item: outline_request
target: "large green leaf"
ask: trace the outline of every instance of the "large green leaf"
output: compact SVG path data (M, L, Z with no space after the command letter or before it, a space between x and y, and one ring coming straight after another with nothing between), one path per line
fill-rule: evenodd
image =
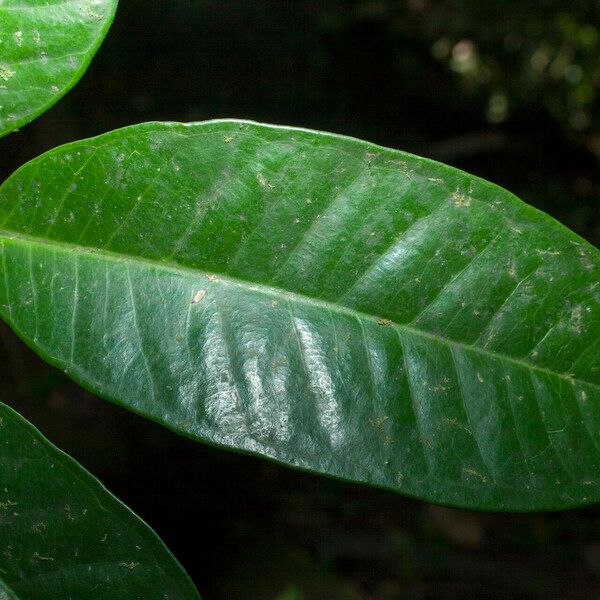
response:
M2 316L39 353L93 391L193 438L268 457L297 467L391 489L436 502L495 510L561 508L600 500L600 252L561 225L493 184L432 161L335 135L231 121L198 124L145 124L59 148L24 166L0 188L0 223L4 285L0 287Z
M200 598L188 576L152 530L112 495L94 478L74 461L56 448L18 414L0 403L0 599L47 600L154 599L158 600L195 599Z
M0 0L0 137L32 120L59 100L82 76L103 39L113 19L118 0Z

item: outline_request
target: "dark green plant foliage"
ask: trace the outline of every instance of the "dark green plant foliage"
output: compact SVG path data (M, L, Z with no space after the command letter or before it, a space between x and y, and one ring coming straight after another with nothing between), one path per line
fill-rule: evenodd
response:
M112 21L117 7L117 0L38 0L34 1L4 0L0 5L0 137L29 122L53 105L80 79L105 36Z
M398 2L383 0L376 5L358 0L355 11L349 11L344 3L334 3L328 7L314 6L315 14L327 14L324 26L331 30L349 30L358 23L369 21L380 26L380 35L386 39L397 63L410 71L411 85L421 85L418 68L424 68L423 59L426 51L452 74L461 90L462 103L478 103L490 123L502 123L520 111L544 112L559 125L571 139L588 144L597 132L600 80L598 74L600 5L593 0L547 0L543 2L524 2L520 0L507 0L500 6L486 2L467 2L463 0ZM444 90L436 90L436 95L444 94ZM426 87L422 93L429 95Z
M107 599L195 599L199 597L187 575L152 530L106 490L99 482L74 461L56 448L19 415L0 403L0 577L0 599L21 598L25 600L63 600L67 598L92 600Z
M193 125L145 124L56 149L24 166L0 188L4 282L0 295L3 316L36 351L90 389L185 435L309 470L388 488L439 503L496 510L563 508L596 501L600 497L599 400L600 257L597 250L553 220L490 183L438 163L335 135L235 121L217 121Z

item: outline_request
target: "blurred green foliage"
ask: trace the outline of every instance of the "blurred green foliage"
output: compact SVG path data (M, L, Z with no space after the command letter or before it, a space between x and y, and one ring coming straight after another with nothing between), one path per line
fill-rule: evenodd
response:
M489 123L500 123L508 119L513 112L525 107L544 108L569 135L591 135L600 133L599 95L600 91L600 3L596 0L506 0L502 2L492 2L469 0L408 0L400 2L389 0L358 0L354 2L333 2L320 17L326 27L337 29L351 26L353 22L368 19L381 21L396 41L398 51L402 52L408 42L418 45L427 44L433 58L455 75L455 80L464 95L476 98Z

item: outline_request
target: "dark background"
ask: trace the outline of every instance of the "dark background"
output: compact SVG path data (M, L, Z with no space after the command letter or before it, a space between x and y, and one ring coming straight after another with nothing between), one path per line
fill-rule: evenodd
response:
M147 120L201 120L219 117L237 117L327 130L352 135L447 162L503 185L528 202L545 210L595 244L600 246L600 2L596 0L443 0L122 0L116 22L87 74L73 92L37 121L1 141L0 181L20 164L59 144ZM0 328L0 385L4 399L33 421L51 440L78 459L158 531L194 579L206 600L310 600L314 599L371 600L457 598L600 598L600 507L552 514L508 515L453 511L380 491L295 472L255 458L232 454L193 443L92 396L40 361L5 328Z

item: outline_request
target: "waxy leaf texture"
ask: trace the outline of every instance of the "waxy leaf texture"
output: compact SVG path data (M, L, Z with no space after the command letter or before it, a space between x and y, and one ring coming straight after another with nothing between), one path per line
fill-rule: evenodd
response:
M89 389L191 438L268 458L298 468L389 489L437 503L491 510L561 509L600 500L600 252L581 238L495 185L439 163L337 135L237 121L214 121L196 124L143 124L58 148L22 167L0 188L1 308L3 318L40 354Z
M62 600L66 599L113 600L199 600L198 595L188 576L152 530L112 495L94 478L72 459L53 446L32 426L7 406L0 404L0 600Z
M117 0L0 0L0 137L29 122L53 105L80 80L105 36L112 21L117 7Z

